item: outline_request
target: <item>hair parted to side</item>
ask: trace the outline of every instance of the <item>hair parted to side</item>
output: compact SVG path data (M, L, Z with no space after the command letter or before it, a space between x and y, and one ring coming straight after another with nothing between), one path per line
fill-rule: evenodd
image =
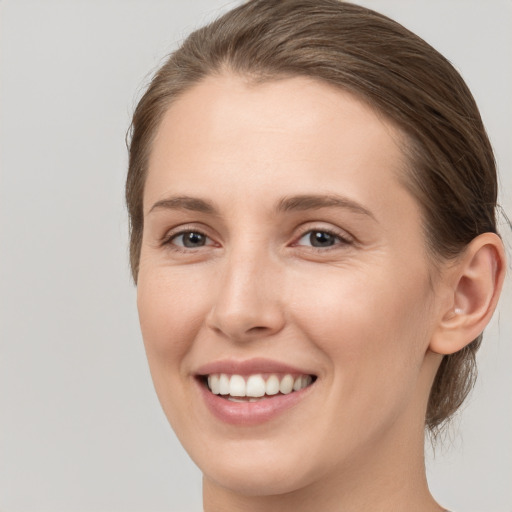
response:
M126 197L130 220L130 259L133 278L137 281L143 226L143 193L152 142L164 113L181 94L208 76L230 72L238 74L255 83L291 76L310 77L355 94L401 128L407 141L404 150L410 163L403 181L422 207L427 248L433 262L456 257L473 238L484 232L496 232L497 177L493 152L474 99L460 75L445 58L423 40L393 20L366 8L337 0L251 0L232 10L208 25L192 33L157 72L135 110L131 127ZM427 409L426 426L434 435L460 406L473 386L476 375L475 355L481 343L482 335L456 354L444 356L433 385Z

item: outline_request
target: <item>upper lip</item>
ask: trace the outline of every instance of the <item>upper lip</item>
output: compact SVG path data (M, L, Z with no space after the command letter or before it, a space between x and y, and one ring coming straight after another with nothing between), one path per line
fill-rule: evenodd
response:
M213 361L200 366L195 373L202 376L206 375L223 373L227 374L248 375L262 373L294 374L305 375L315 375L307 369L297 367L281 362L264 358L253 358L246 360L240 360L228 359Z

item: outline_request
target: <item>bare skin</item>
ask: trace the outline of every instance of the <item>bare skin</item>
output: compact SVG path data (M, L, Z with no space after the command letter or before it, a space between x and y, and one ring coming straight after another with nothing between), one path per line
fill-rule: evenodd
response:
M229 75L208 78L187 92L166 112L152 149L144 197L145 224L138 283L138 307L145 346L157 394L175 433L203 473L205 512L234 511L438 512L444 509L432 498L426 482L423 451L424 420L429 390L443 354L457 351L482 331L494 310L503 278L503 250L498 237L487 233L477 238L459 260L435 272L427 256L418 203L399 182L408 165L399 148L400 132L352 96L311 79L294 78L254 85L239 77ZM316 380L296 404L263 422L247 425L233 424L214 416L203 400L206 384L198 385L199 368L216 361L246 361L262 357L299 368Z

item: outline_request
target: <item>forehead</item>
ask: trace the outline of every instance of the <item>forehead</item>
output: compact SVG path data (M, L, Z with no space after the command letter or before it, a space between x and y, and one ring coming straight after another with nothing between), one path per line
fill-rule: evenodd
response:
M337 192L384 209L395 201L397 194L408 195L398 178L405 167L405 159L400 148L402 137L398 129L368 106L349 93L312 79L297 77L252 84L242 77L225 75L207 78L184 93L166 112L153 143L145 192L145 211L155 201L169 194L200 195L215 196L235 202L241 197L271 201L273 195L284 195ZM384 191L388 191L388 206L382 200Z

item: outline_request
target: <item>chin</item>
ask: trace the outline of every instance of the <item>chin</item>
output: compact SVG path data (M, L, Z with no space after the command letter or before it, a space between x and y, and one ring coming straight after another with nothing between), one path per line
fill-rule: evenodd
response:
M253 462L250 458L235 464L228 463L206 464L202 469L204 477L214 482L218 485L236 494L250 496L265 496L285 494L290 493L307 486L312 482L301 466L282 464L276 466L273 461L259 460Z
M315 467L315 450L307 440L299 435L290 442L294 432L291 428L287 440L279 439L240 439L228 441L204 441L209 445L207 449L197 449L197 445L187 446L186 439L184 446L206 479L225 489L240 495L253 496L265 496L285 494L307 487L312 484L318 479L323 477L327 467Z

